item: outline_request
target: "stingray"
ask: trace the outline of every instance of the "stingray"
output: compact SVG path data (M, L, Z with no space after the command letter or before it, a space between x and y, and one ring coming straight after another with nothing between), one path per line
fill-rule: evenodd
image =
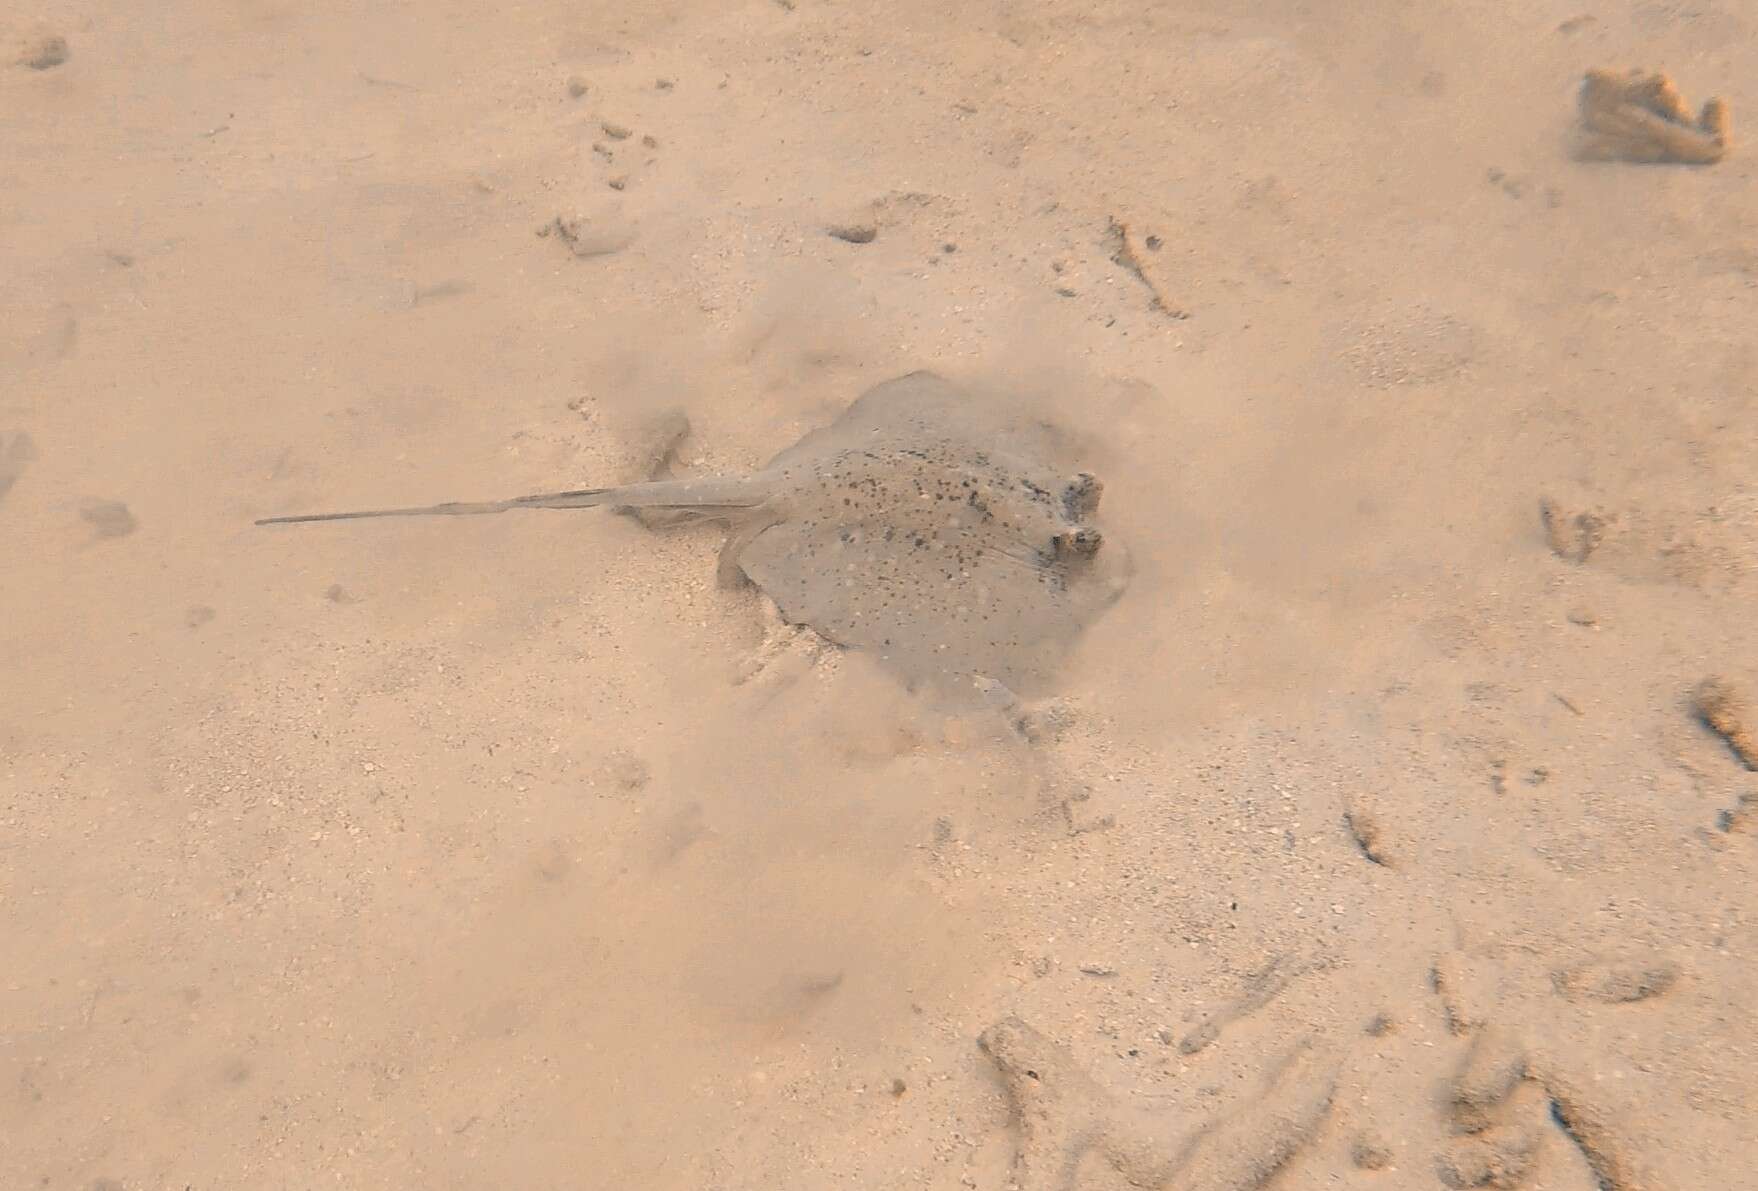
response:
M1093 523L1103 485L1092 473L1066 468L1067 438L1056 426L990 401L934 373L919 371L875 385L827 427L809 433L755 474L736 477L670 479L486 501L263 518L258 525L389 517L493 514L528 508L666 510L727 524L729 532L716 569L723 585L754 582L792 624L806 626L838 645L870 653L914 685L987 681L1022 695L1047 685L1074 639L1122 592L1123 554Z

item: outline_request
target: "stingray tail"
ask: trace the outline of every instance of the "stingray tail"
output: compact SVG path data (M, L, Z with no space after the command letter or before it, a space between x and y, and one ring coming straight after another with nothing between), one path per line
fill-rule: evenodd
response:
M658 508L691 509L707 512L754 507L768 497L767 487L755 478L668 480L614 487L534 494L499 501L477 502L446 502L437 505L280 516L257 519L255 525L281 524L395 517L487 515L523 508L572 509L595 507Z

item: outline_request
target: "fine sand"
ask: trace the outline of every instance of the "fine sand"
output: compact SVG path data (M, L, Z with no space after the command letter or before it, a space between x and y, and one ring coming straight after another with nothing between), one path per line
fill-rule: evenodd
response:
M524 4L45 0L0 15L0 1187L124 1191L257 1188L610 1189L1531 1187L1563 1191L1751 1188L1758 1083L1758 159L1737 143L1758 71L1758 16L1734 0L1341 4L1119 0L529 0ZM835 416L867 386L919 367L1011 391L1079 427L1134 575L1047 695L1021 706L948 711L714 581L719 535L591 510L256 528L270 514L467 499L749 468ZM1734 151L1700 167L1581 160L1570 145L1586 71L1662 68L1693 102L1729 100Z

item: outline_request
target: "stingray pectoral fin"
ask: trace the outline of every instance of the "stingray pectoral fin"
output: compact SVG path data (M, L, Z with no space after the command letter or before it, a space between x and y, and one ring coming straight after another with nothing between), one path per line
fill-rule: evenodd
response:
M757 538L780 522L780 516L755 517L733 528L717 558L716 576L719 586L725 589L737 589L752 581L743 568L741 557Z

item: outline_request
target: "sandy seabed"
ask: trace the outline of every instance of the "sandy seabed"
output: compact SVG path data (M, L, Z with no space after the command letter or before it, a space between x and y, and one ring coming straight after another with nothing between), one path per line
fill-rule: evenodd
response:
M1527 1187L1574 1191L1758 1187L1749 1153L1758 1116L1758 709L1758 201L1749 154L1696 168L1578 160L1568 145L1584 71L1647 65L1741 114L1758 67L1758 15L1724 3L785 2L67 3L0 13L0 1186L8 1188L710 1188ZM1011 715L944 714L865 657L828 650L714 579L718 536L589 511L261 529L254 517L639 480L688 418L671 466L684 475L751 468L886 378L923 366L1028 393L1088 430L1109 533L1135 561L1126 594L1083 638L1056 691Z

